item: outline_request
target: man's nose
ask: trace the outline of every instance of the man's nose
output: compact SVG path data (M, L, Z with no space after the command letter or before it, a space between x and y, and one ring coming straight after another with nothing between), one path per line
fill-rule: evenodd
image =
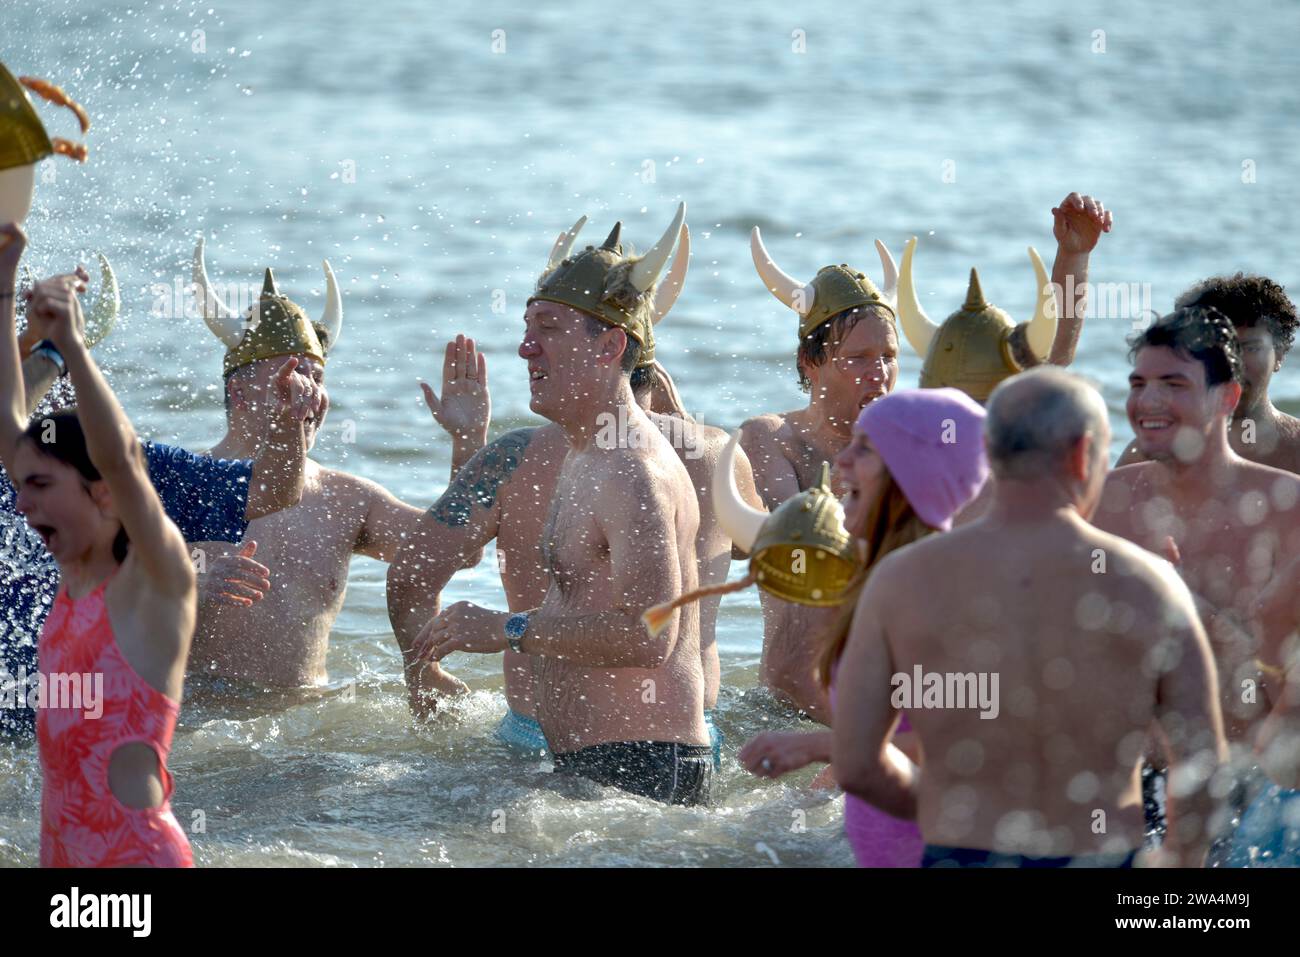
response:
M15 503L15 510L20 514L26 515L31 510L31 504L30 499L25 490L18 491Z
M531 334L526 332L520 344L518 351L519 356L526 359L538 354L537 344Z

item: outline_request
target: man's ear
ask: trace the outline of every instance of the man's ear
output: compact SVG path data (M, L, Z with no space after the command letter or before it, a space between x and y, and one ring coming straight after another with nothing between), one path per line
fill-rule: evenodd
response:
M1231 416L1240 400L1243 390L1241 384L1235 381L1229 381L1221 384L1217 387L1220 391L1219 402L1220 411L1227 416Z
M1091 470L1096 438L1090 431L1079 438L1072 446L1067 459L1070 478L1074 479L1080 482L1087 482Z
M627 334L622 328L612 327L604 335L604 343L599 354L602 362L608 364L618 364L629 343Z
M243 409L247 407L244 389L244 384L241 374L237 371L228 377L226 381L226 387L230 402L230 407Z

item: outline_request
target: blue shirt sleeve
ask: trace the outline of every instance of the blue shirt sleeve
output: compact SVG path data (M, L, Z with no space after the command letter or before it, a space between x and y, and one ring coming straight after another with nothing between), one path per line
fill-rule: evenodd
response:
M192 453L182 448L147 442L143 446L151 480L169 517L179 528L187 542L204 541L240 542L247 528L246 511L252 468L251 461L218 459Z

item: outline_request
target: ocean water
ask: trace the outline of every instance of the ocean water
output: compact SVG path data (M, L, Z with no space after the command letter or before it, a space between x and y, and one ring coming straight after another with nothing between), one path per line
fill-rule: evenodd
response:
M58 81L91 110L88 164L47 163L30 220L28 262L41 275L105 251L123 284L124 316L97 356L142 435L203 449L221 437L220 346L173 291L187 282L195 235L203 232L213 281L257 285L270 265L284 291L316 315L322 303L321 257L330 258L345 294L345 329L328 371L333 408L313 455L322 463L367 475L414 505L430 504L445 487L450 448L421 401L416 377L438 382L442 343L460 331L476 337L490 364L496 432L529 422L524 364L516 356L525 298L556 234L585 212L595 242L617 217L642 249L656 240L683 198L695 241L690 279L657 344L692 414L729 429L756 412L801 405L793 369L796 319L764 290L749 261L748 230L758 224L778 264L800 278L842 260L880 275L871 241L921 237L915 272L924 307L937 318L960 306L969 267L978 266L987 297L1023 320L1034 301L1026 245L1052 259L1051 208L1073 189L1103 198L1116 220L1092 257L1092 279L1135 294L1086 324L1076 368L1098 381L1114 414L1116 453L1131 434L1122 416L1127 336L1139 305L1165 312L1182 288L1208 275L1245 268L1300 288L1296 243L1300 7L1289 3L1101 4L1061 11L1027 1L911 9L877 5L757 3L726 9L676 0L647 7L321 0L308 4L167 0L130 5L106 0L2 0L0 57L12 70ZM172 757L176 808L201 865L852 864L839 828L843 799L807 788L812 769L778 783L757 782L735 766L734 750L759 729L793 726L754 695L762 622L753 592L726 598L719 623L727 759L715 808L683 810L548 778L546 764L509 755L488 736L504 709L498 659L460 655L449 663L475 690L459 708L420 728L408 720L378 562L358 557L330 647L330 688L289 700L186 708ZM40 771L30 750L0 752L0 865L36 863ZM505 607L491 549L479 567L456 577L444 598ZM1291 367L1275 378L1274 398L1300 404L1300 378ZM899 386L915 386L921 361L905 349ZM54 135L73 135L71 119L45 109Z

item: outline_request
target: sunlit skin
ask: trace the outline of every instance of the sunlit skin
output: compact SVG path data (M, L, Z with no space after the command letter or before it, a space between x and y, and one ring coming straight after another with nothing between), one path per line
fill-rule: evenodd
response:
M31 440L22 440L17 447L16 491L16 509L41 537L50 553L60 565L86 562L91 556L111 552L111 545L121 525L112 506L112 497L104 481L86 481L75 468L41 453Z
M464 525L449 525L429 515L422 520L410 546L392 564L388 577L389 611L395 634L404 635L418 619L420 627L436 612L436 600L458 569L476 563L480 550L495 538L502 582L511 612L526 611L542 604L549 583L540 550L544 526L567 448L563 430L554 423L508 433L495 441L496 450L474 459L486 442L491 407L485 360L472 339L461 335L446 345L441 398L422 382L425 400L439 425L453 438L470 437L456 445L464 463L474 462L463 477L466 484L481 483L486 475L501 482L493 495L477 498ZM711 586L725 581L731 561L731 541L719 524L713 506L712 485L715 465L730 436L721 429L686 420L666 418L648 409L655 389L636 394L638 402L665 434L681 434L681 441L672 443L698 492L700 526L696 547L700 585ZM704 673L706 710L715 707L720 684L720 665L714 632L721 596L700 601L701 654ZM531 663L527 657L508 650L503 655L506 699L511 712L534 718ZM743 498L755 507L760 507L748 461L742 452L736 457L735 480ZM419 714L419 698L412 697L413 706ZM453 460L452 481L460 470Z
M255 686L289 688L320 684L326 680L325 664L330 630L344 602L352 556L358 554L389 562L423 511L400 501L373 481L325 467L309 459L304 466L304 490L300 504L250 522L244 542L256 542L256 565L268 574L270 587L259 600L244 605L203 597L190 665L192 673L233 678ZM236 373L226 383L230 399L227 433L209 454L224 458L247 458L255 454L267 433L275 371L286 357L272 357ZM307 418L303 435L309 449L319 435L329 408L323 364L310 356L299 355L300 368L320 389L319 408ZM431 665L428 687L450 694L465 690L464 684ZM200 547L212 556L227 557L236 548L209 543Z
M1250 327L1236 326L1235 331L1241 351L1243 374L1241 394L1227 426L1230 446L1235 453L1251 461L1300 474L1300 421L1276 408L1268 395L1273 376L1283 368L1272 335L1264 324ZM1150 459L1143 451L1141 441L1136 437L1121 455L1116 466L1132 464Z
M1176 466L1197 462L1209 444L1224 434L1224 422L1236 406L1241 393L1241 386L1231 382L1207 388L1204 364L1166 347L1148 347L1139 351L1130 377L1126 411L1140 451L1147 458Z
M827 342L827 361L802 366L811 384L809 404L801 410L756 416L743 424L741 445L751 461L758 491L769 510L816 482L822 462L832 463L848 442L860 409L894 389L898 379L899 338L894 321L881 310L873 310L852 326L842 340ZM824 690L811 674L817 650L811 636L819 634L834 620L835 610L809 608L774 599L763 593L764 649L759 679L780 698L824 722L829 721L829 705Z
M1258 721L1275 700L1278 689L1261 670L1256 658L1267 653L1253 633L1256 601L1285 566L1300 553L1300 480L1294 474L1247 460L1230 448L1227 425L1239 403L1241 387L1232 382L1209 387L1203 364L1166 347L1146 347L1136 355L1126 409L1139 449L1149 460L1117 469L1109 476L1094 523L1175 562L1195 599L1218 663L1222 704L1229 740L1248 747Z
M627 374L620 369L628 340L625 331L612 325L591 337L584 315L567 306L541 301L529 304L519 354L529 364L531 408L562 428L568 445L542 537L542 558L548 574L547 592L520 641L521 650L534 660L536 716L554 753L564 754L602 743L650 740L695 745L709 742L703 719L704 680L700 654L698 606L683 607L661 634L650 638L640 617L644 610L693 589L699 577L694 553L700 515L690 477L676 454L633 397ZM506 613L457 601L431 620L415 640L419 656L438 660L454 652L495 653L504 650ZM620 405L638 439L609 447L595 439L605 416L617 415ZM655 687L656 707L647 707L642 696L646 687Z
M1020 472L997 474L991 508L976 522L895 550L875 566L859 599L837 677L838 697L831 754L837 778L844 789L894 816L917 821L927 844L1047 857L1129 852L1142 847L1144 827L1138 769L1148 729L1158 725L1178 763L1200 755L1210 768L1223 749L1210 652L1190 598L1167 566L1142 550L1087 523L1105 478L1108 430L1100 397L1095 397L1091 428L1066 448ZM984 721L972 707L910 707L905 710L924 759L919 770L887 747L899 717L891 698L894 674L911 674L917 666L932 674L998 674L1000 707L996 719ZM1210 843L1202 825L1213 804L1205 789L1172 803L1167 851L1175 864L1197 865ZM1042 382L1021 378L1004 385L1007 409L1027 408L1041 400ZM1156 673L1150 665L1151 644L1164 639L1177 649L1166 672ZM1105 809L1107 827L1101 831L1080 807ZM1106 574L1097 574L1097 554L1106 556Z

